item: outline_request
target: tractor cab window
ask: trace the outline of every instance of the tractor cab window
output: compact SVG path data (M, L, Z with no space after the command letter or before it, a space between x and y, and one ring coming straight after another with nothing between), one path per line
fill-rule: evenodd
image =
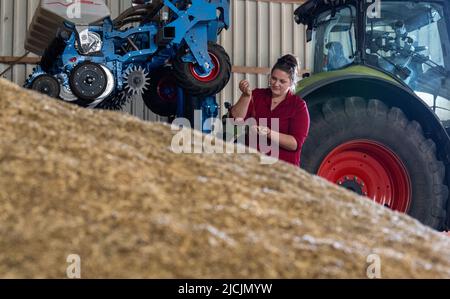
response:
M449 76L450 64L450 47L447 19L444 14L444 8L440 4L423 1L381 1L381 10L378 16L371 18L367 17L366 30L366 60L369 64L382 69L392 74L402 80L408 85L440 116L443 121L450 119L450 80Z
M355 8L349 5L322 12L315 21L313 31L313 48L311 52L312 56L312 61L314 61L313 72L316 73L340 69L352 63L356 47L355 36Z

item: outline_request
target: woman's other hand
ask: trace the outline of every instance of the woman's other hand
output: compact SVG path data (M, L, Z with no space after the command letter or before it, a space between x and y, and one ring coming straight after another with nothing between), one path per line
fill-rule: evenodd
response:
M252 133L253 131L254 135L255 133L261 136L265 136L270 137L271 130L268 127L264 126L257 126L255 125L250 127Z
M264 126L258 126L258 134L262 136L265 136L270 137L271 130L268 127Z

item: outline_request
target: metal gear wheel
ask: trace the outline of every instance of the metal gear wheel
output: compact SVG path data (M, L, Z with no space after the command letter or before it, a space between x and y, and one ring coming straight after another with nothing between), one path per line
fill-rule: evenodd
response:
M140 66L132 66L126 70L124 74L125 84L125 88L126 92L132 95L141 95L148 89L149 83L148 73Z

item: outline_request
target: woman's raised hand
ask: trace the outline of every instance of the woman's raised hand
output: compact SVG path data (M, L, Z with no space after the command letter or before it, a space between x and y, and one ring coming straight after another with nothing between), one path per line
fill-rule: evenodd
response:
M250 84L248 80L242 80L239 85L239 88L243 94L243 95L247 96L251 96L252 95L252 91L250 87Z

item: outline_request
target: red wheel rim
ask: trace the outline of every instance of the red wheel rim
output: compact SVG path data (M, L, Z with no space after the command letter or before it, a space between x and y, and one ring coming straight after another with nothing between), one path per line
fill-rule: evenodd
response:
M166 101L171 102L175 102L177 99L177 92L178 94L177 86L174 80L167 76L165 77L164 77L158 82L157 87L157 93L160 98Z
M214 54L210 53L208 54L210 55L213 65L213 69L207 74L202 74L200 70L199 69L198 65L191 64L189 65L191 73L196 80L203 82L208 82L212 81L218 77L220 70L220 63L218 59Z
M411 184L409 175L403 163L394 152L385 146L377 142L368 140L356 140L342 144L329 153L323 161L319 168L318 175L332 182L370 198L374 201L378 203L400 212L407 212L409 208L411 200Z

